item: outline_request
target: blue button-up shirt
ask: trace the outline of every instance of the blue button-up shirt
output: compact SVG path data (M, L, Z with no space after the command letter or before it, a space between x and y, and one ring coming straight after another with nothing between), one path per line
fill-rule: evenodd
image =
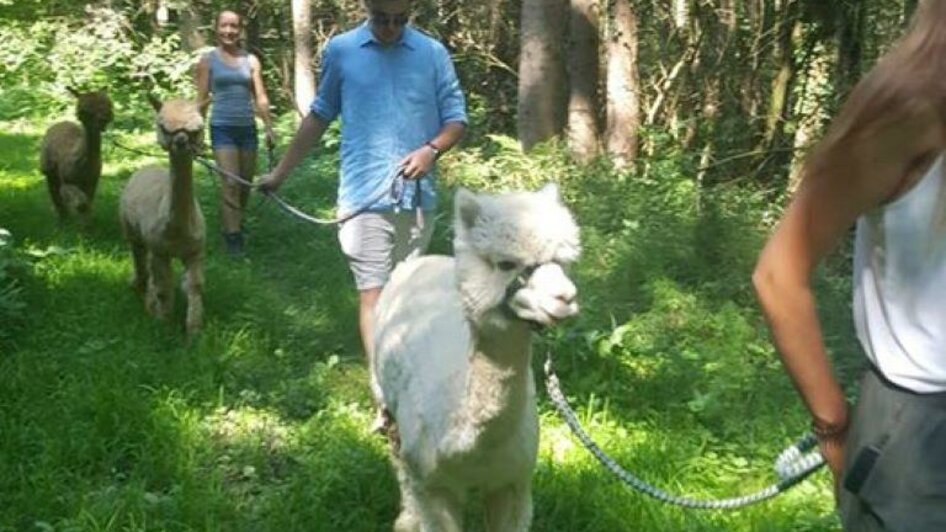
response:
M451 58L443 45L431 37L409 26L405 26L399 41L387 46L378 41L367 23L330 39L323 52L321 78L311 111L326 123L341 116L341 169L338 192L338 209L341 214L361 209L380 196L380 200L373 203L370 210L389 210L395 206L391 196L384 191L390 190L399 160L431 139L449 122L467 122L464 99ZM436 207L436 196L433 183L435 171L421 179L421 207L427 211ZM398 206L405 208L415 208L415 185L407 181Z

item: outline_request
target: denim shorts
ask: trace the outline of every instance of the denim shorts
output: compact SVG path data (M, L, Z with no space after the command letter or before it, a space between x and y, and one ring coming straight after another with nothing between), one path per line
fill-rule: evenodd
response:
M211 147L215 150L223 148L235 148L239 150L243 150L254 151L258 149L257 129L255 125L245 126L215 125L210 126Z
M365 212L343 223L339 229L338 238L359 291L382 287L388 280L391 272L396 265L402 261L422 255L430 241L434 223L434 216L430 213L422 227L418 223L418 219L414 210L406 210L398 212Z

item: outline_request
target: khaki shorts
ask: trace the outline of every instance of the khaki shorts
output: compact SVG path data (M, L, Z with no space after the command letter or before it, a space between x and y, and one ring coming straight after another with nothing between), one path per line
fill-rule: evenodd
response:
M388 280L392 269L401 261L421 255L425 252L432 234L434 218L433 213L427 213L423 218L423 227L419 227L417 213L413 210L402 210L398 212L365 212L343 223L339 230L338 236L342 251L346 257L354 277L356 286L359 291L382 287Z

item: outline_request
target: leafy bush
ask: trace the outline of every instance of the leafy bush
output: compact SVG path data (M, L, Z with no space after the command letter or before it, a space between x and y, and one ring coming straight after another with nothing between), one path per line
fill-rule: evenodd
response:
M193 91L190 74L196 58L190 53L181 51L178 34L144 36L135 32L124 15L112 9L86 7L86 19L79 25L60 18L48 18L28 23L6 22L0 37L0 84L4 87L0 107L0 117L8 118L30 116L40 113L48 116L51 102L57 104L60 111L73 105L73 99L65 89L70 86L83 90L107 89L115 103L119 118L123 108L140 105L144 91L149 90L163 96L170 94L187 95Z
M25 262L19 256L13 246L12 236L8 230L0 227L0 347L10 344L15 331L22 323L26 305L23 300L22 290L17 278L24 274Z

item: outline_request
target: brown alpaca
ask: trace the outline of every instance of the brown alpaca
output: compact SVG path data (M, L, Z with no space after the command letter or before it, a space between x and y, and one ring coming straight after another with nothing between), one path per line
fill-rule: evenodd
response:
M193 193L193 161L203 145L203 122L198 103L186 100L171 100L164 103L152 99L151 103L157 112L156 124L159 144L169 152L170 167L148 166L134 173L121 195L120 214L124 234L131 246L134 268L134 275L131 282L133 290L144 295L147 312L161 319L167 319L173 308L174 291L171 259L176 257L182 261L185 269L182 285L187 298L186 331L190 337L201 328L203 317L202 291L204 280L205 224L200 207Z
M92 203L102 169L101 145L102 133L113 118L112 103L105 92L78 93L73 88L67 88L77 99L76 115L81 125L69 121L58 122L48 129L43 139L40 158L41 171L45 175L52 202L60 218L77 215L83 218L90 216Z

